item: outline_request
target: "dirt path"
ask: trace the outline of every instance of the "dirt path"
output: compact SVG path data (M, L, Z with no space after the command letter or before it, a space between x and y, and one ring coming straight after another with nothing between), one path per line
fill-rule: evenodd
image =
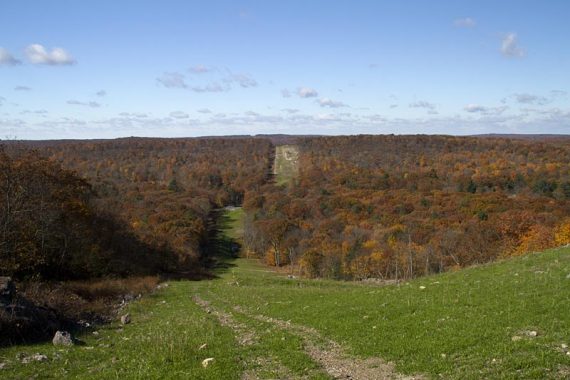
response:
M236 321L232 315L212 307L210 302L202 299L199 295L194 295L192 298L194 302L202 308L206 313L214 315L222 326L228 327L234 331L236 340L240 345L245 346L253 345L260 340L255 331L244 324ZM246 369L242 375L241 380L257 380L267 378L266 374L273 374L272 378L285 379L301 379L294 375L276 358L269 357L258 357L253 360L244 362Z
M233 308L238 312L256 320L272 324L277 327L300 337L304 343L306 353L326 371L329 375L335 379L370 380L399 379L406 380L423 379L423 377L418 375L414 376L407 376L399 374L395 371L393 363L389 363L378 357L363 359L352 357L347 354L347 350L335 341L325 338L315 329L274 318L269 317L262 315L250 313L240 306Z
M215 316L222 326L231 328L236 334L235 338L239 344L245 346L254 344L258 339L258 338L254 331L250 329L245 325L236 321L231 314L215 309L211 306L209 301L204 300L198 295L194 295L192 299L198 305L207 313Z

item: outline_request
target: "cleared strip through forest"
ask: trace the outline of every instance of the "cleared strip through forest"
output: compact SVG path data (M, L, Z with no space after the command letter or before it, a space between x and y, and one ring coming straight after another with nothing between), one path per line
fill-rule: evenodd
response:
M276 152L275 156L274 169L275 181L277 185L286 185L296 178L297 178L298 172L299 149L297 145L282 145L276 147Z

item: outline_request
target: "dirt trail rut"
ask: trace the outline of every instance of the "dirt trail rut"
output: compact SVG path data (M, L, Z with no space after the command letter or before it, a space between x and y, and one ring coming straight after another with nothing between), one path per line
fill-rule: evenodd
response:
M209 301L204 300L198 295L194 295L192 298L194 302L202 308L206 313L214 315L222 326L228 327L234 331L236 340L241 346L247 346L255 344L259 339L255 331L249 328L245 325L235 320L232 315L217 309L213 308ZM258 357L251 361L243 361L246 368L240 380L257 380L265 378L264 374L272 373L279 379L301 379L292 374L281 362L275 358L269 357Z
M282 320L257 314L252 314L248 312L242 307L236 306L234 310L256 320L272 324L279 328L301 337L305 345L305 352L326 371L329 375L335 379L370 380L399 379L404 380L424 379L421 375L407 376L399 374L395 371L393 364L389 363L378 357L362 359L349 356L344 348L335 341L322 337L319 332L314 329Z

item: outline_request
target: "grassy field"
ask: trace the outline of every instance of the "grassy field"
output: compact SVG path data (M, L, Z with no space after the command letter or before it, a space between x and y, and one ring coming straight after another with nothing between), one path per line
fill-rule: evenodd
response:
M331 377L331 368L343 364L341 355L350 355L349 361L378 370L389 377L399 374L420 374L427 378L478 379L482 378L533 379L570 377L570 356L565 353L564 345L570 345L570 248L561 248L498 263L420 279L397 285L381 286L370 284L298 279L277 275L253 260L238 259L211 281L170 281L169 286L128 306L134 323L125 326L109 325L97 329L98 335L87 333L80 337L85 344L63 349L43 344L0 349L0 378L29 378L35 375L42 378L173 378L218 379L293 378L325 379ZM227 235L239 238L240 209L228 212ZM23 364L15 358L20 354L42 353L48 357L48 361ZM372 358L382 358L395 364L395 368L374 362ZM206 357L215 359L206 369L201 363Z
M276 147L276 154L274 168L275 180L278 185L286 185L288 184L297 177L298 169L298 155L299 157L298 147L294 145L283 145Z

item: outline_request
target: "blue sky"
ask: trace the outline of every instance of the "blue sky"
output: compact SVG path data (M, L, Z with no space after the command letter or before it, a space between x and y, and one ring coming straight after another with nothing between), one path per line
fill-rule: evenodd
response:
M108 138L126 136L190 136L271 133L309 134L408 133L447 134L510 133L570 133L570 2L565 0L535 1L205 1L51 1L3 0L0 6L0 138L43 139L78 138Z

